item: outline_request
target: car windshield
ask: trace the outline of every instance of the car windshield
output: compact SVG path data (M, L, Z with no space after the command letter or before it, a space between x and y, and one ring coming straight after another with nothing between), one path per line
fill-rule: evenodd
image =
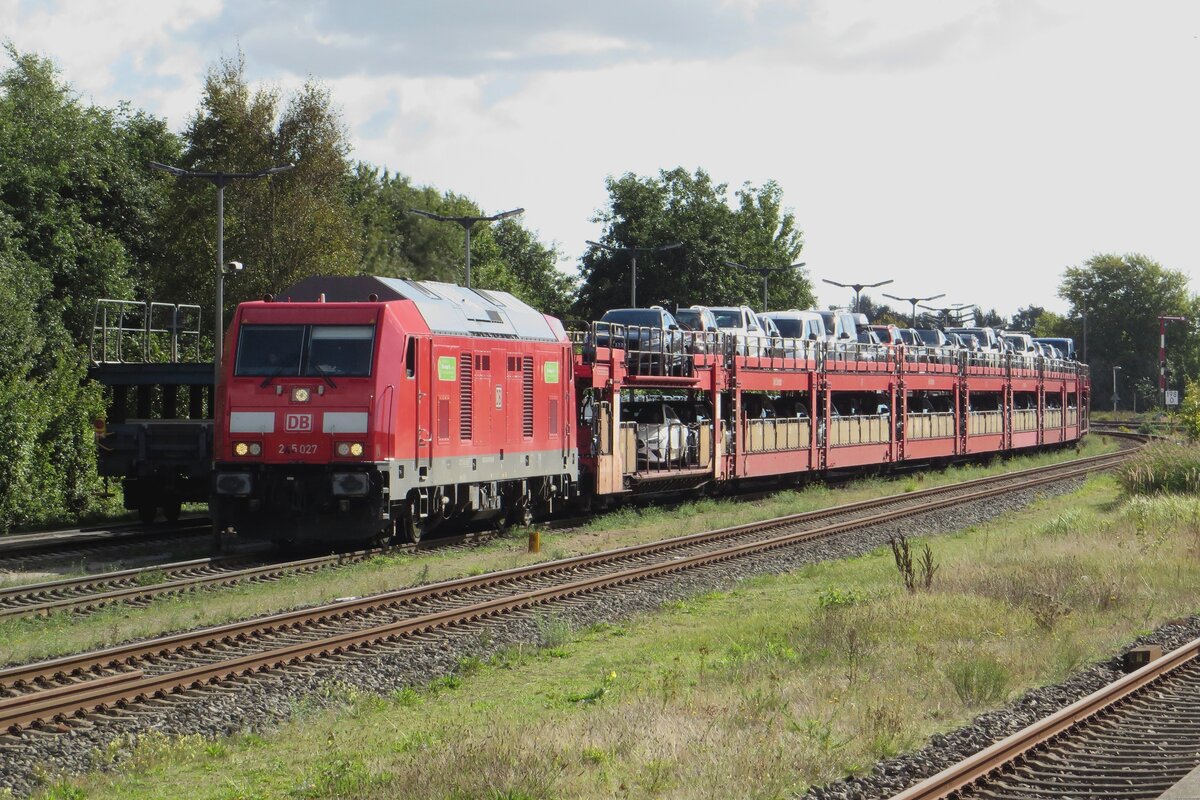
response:
M322 377L362 377L370 375L373 349L374 326L370 325L244 325L239 334L235 370L236 376L291 377L305 376Z
M908 345L916 345L920 343L919 338L911 331L906 329L900 331L900 335L903 342Z
M658 328L663 326L661 312L653 309L622 309L607 311L601 319L602 322L641 327L653 327Z
M937 346L941 344L941 342L937 330L927 329L918 329L917 333L923 342L928 345Z
M643 402L639 403L631 403L624 408L630 420L642 424L661 424L663 421L663 407L661 403L651 402Z
M739 329L743 327L740 309L727 309L713 308L712 312L719 328L737 328Z
M804 327L803 320L799 319L777 318L770 318L778 329L781 336L789 338L802 338L804 335Z
M689 310L681 309L674 315L680 326L688 328L690 330L703 330L703 318L701 314L698 310Z

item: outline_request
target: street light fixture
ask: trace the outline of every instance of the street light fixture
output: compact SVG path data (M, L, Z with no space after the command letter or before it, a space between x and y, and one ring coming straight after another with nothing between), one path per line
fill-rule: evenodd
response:
M960 313L963 309L971 307L972 304L967 303L952 306L942 307L934 307L923 305L920 306L922 309L933 312L939 315L939 319L943 317L948 320L952 320L956 325L961 325L962 321Z
M807 262L801 262L785 266L767 267L753 266L748 266L729 260L723 262L728 266L735 267L746 271L755 272L762 275L763 281L763 312L765 313L768 309L768 276L774 272L783 272L799 268L805 266Z
M1117 411L1118 398L1117 389L1117 372L1123 369L1121 366L1115 365L1112 367L1113 381L1113 409L1114 415Z
M449 216L418 209L408 209L408 213L414 214L429 218L437 221L457 223L463 227L465 234L465 242L466 288L471 288L472 282L470 241L471 243L471 230L476 223L483 222L490 223L525 213L522 207L490 216Z
M225 267L223 238L224 234L224 191L227 186L235 181L265 178L293 169L296 164L287 164L251 172L236 173L196 171L152 161L148 165L153 169L165 172L178 178L194 178L208 181L217 188L217 235L216 278L214 326L214 390L220 379L223 350L223 334L224 330L223 313L223 283ZM240 269L241 262L230 262L239 265L235 270Z
M651 255L683 247L682 243L678 242L654 247L637 247L633 246L619 247L607 245L589 240L584 240L587 245L615 253L631 253L631 293L630 308L636 308L637 270L637 259L640 254Z
M916 308L918 303L923 302L928 302L945 297L945 292L934 296L918 298L916 297L905 298L899 297L885 293L882 296L895 300L905 302L910 302L912 305L911 317L912 321L912 327L916 327Z
M869 284L844 284L828 279L821 279L826 283L843 288L852 288L855 292L855 297L854 310L856 313L860 311L860 295L862 290L866 288L874 288L893 283L895 279L890 279L875 283Z

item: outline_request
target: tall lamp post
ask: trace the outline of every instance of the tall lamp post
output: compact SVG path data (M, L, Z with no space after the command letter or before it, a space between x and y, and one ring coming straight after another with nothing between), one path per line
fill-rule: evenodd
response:
M1117 372L1123 369L1121 366L1115 365L1112 367L1113 381L1113 409L1114 415L1117 411L1118 398L1117 387Z
M1159 315L1158 319L1160 326L1160 345L1159 364L1160 370L1159 383L1160 401L1165 407L1167 386L1166 369L1165 332L1167 322L1186 322L1186 318L1181 316L1173 316Z
M462 226L465 233L465 248L466 288L471 288L472 283L470 242L472 229L475 224L481 222L494 222L524 213L523 207L490 216L448 216L418 209L408 209L409 213L444 222L452 222Z
M959 305L944 307L933 307L922 305L920 307L925 310L937 313L939 316L939 320L942 318L953 321L957 326L962 324L960 313L962 310L971 306L971 304L957 304Z
M874 288L893 283L895 279L890 279L875 283L869 284L844 284L828 279L821 279L827 283L842 288L850 288L854 290L855 296L854 310L856 313L860 311L860 299L861 291L866 288Z
M801 262L785 266L768 267L756 266L748 266L728 260L723 261L728 266L735 267L746 271L755 272L761 275L763 279L763 312L765 313L768 309L768 278L771 273L778 272L783 272L799 268L805 266L807 262Z
M295 164L287 164L252 172L236 173L195 171L151 161L148 165L153 169L165 172L179 178L194 178L208 181L217 188L217 249L215 282L214 347L214 390L220 379L223 350L223 284L225 267L223 239L224 231L224 189L234 181L266 178L294 168Z
M634 246L616 247L592 241L587 239L585 243L590 246L616 253L631 253L631 273L630 308L637 308L636 294L637 284L637 259L639 255L651 255L683 247L681 241L655 247L638 247Z
M885 293L882 296L895 300L905 302L910 302L912 306L911 319L912 328L916 326L916 310L918 303L925 302L929 302L944 297L946 293L942 293L934 296L919 298L915 297L905 298L899 297Z

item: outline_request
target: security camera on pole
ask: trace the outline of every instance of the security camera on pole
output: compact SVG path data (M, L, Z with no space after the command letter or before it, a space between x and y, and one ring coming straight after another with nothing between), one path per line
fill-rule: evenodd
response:
M214 320L214 391L220 379L223 348L224 319L223 314L223 285L226 266L224 258L224 191L226 186L235 181L265 178L293 169L296 164L288 164L253 172L237 173L195 171L151 161L148 165L153 169L165 172L179 178L195 178L205 180L213 184L217 189L217 238L215 307ZM230 262L230 268L237 272L242 269L242 262Z

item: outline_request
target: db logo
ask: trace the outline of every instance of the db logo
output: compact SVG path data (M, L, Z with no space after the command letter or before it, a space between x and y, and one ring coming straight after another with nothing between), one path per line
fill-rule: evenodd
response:
M311 432L313 428L313 415L307 414L288 413L285 417L285 430L289 432Z

